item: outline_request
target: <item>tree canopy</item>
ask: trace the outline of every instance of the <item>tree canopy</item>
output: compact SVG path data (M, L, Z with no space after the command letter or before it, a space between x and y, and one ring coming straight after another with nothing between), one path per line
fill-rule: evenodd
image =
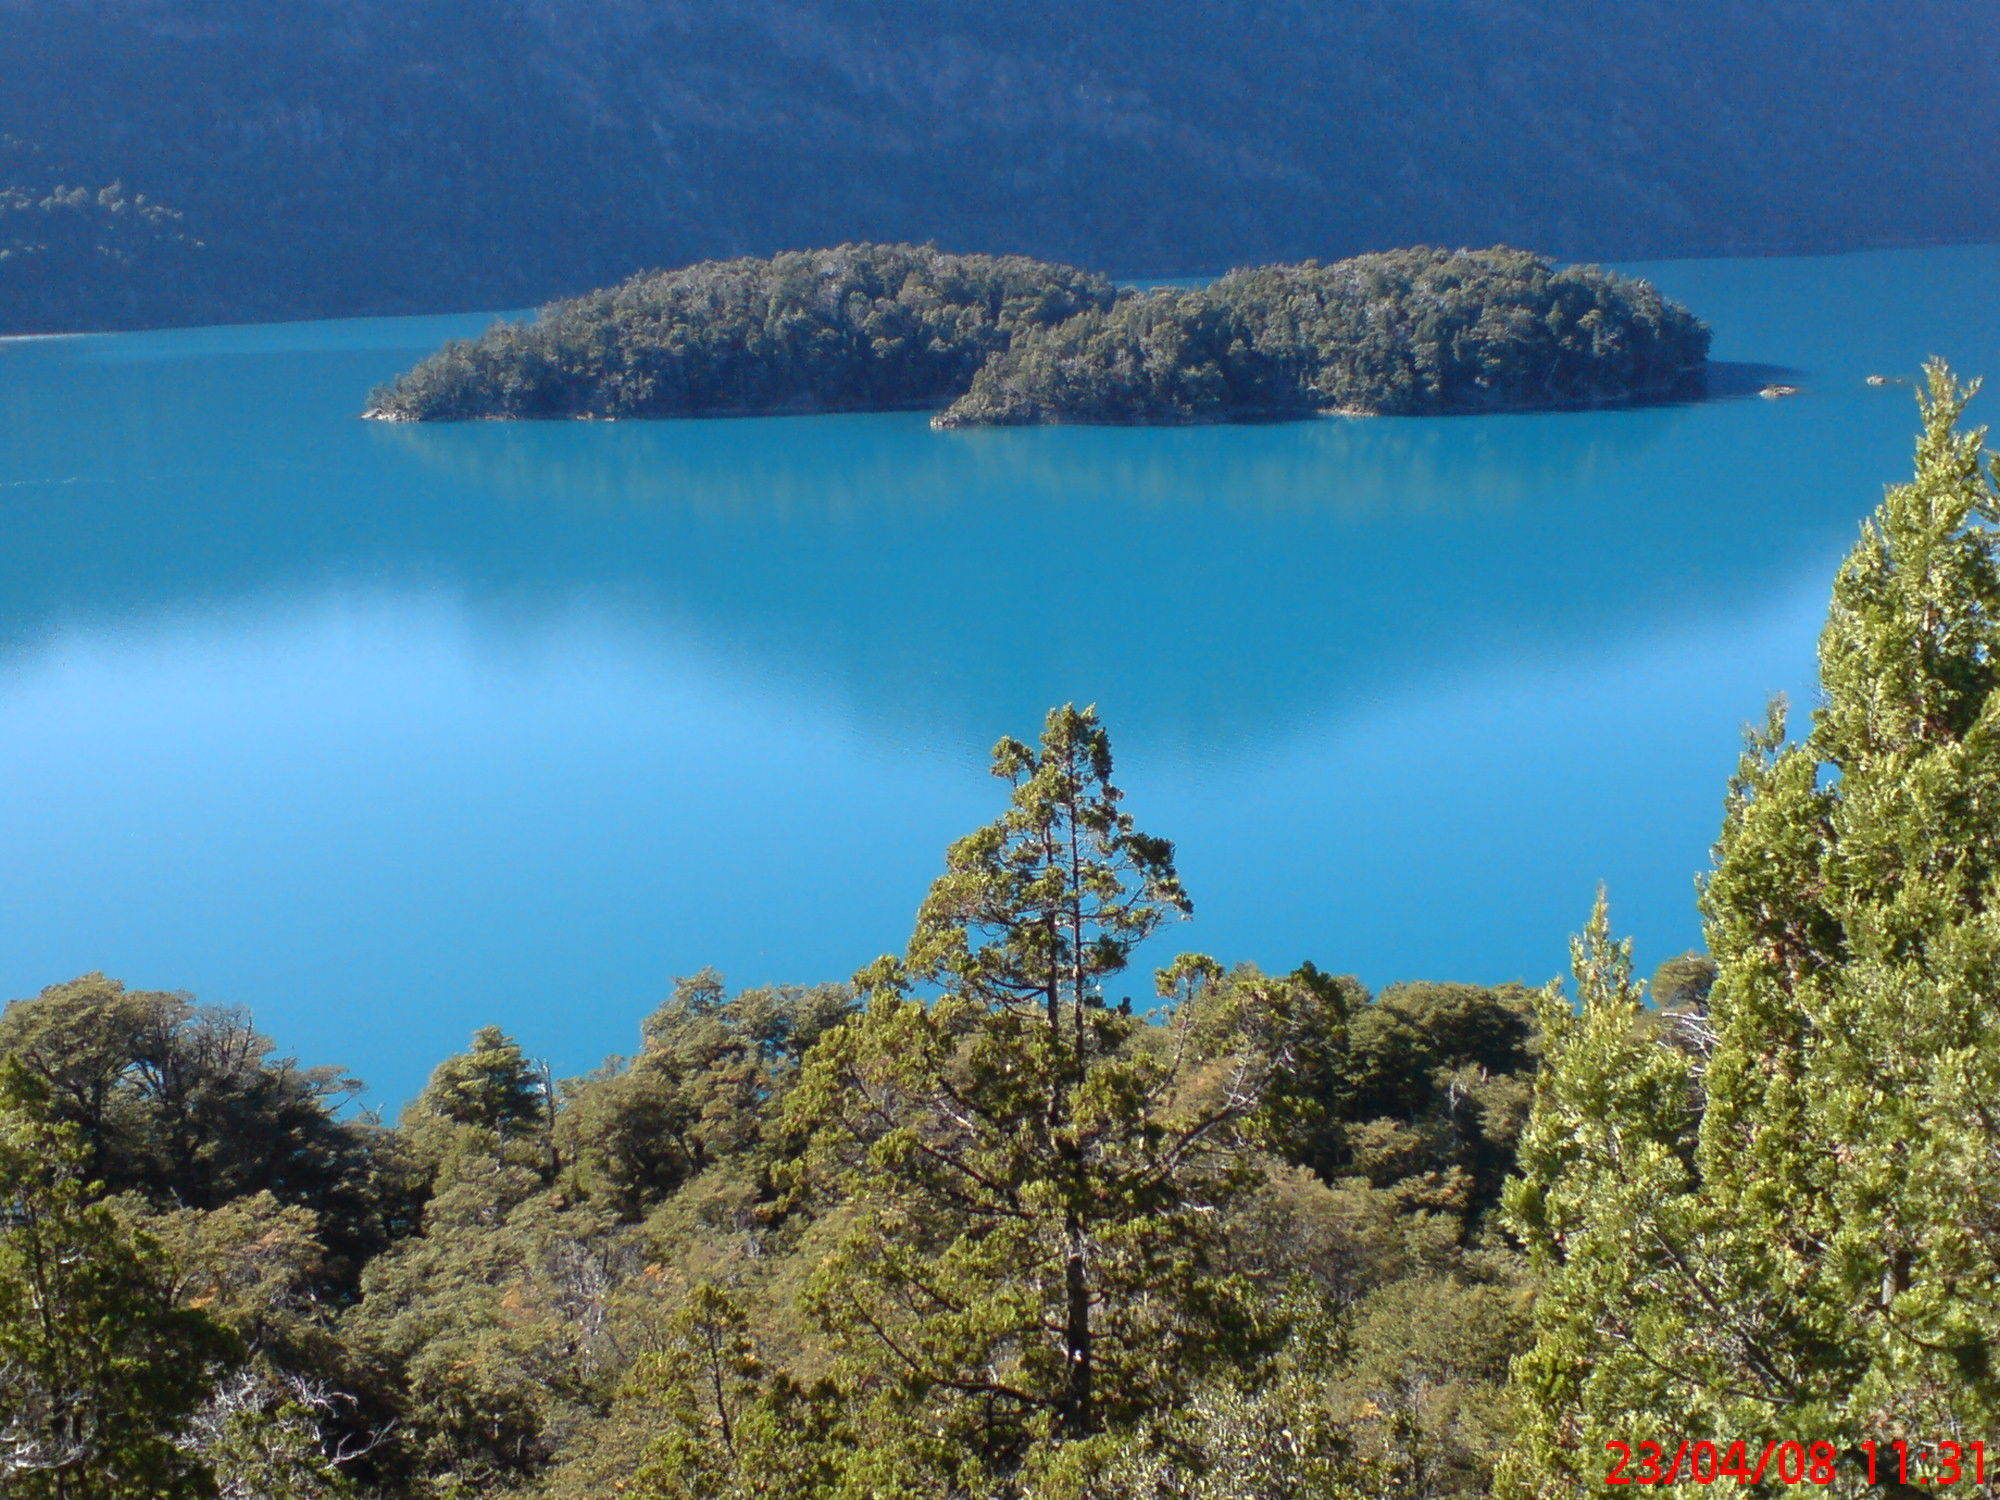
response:
M1912 1469L1938 1475L1949 1455L1933 1445L1987 1432L2000 1410L1993 1354L2000 1332L1993 1090L2000 1081L2000 1038L1992 1003L2000 973L2000 692L2000 511L1981 430L1959 426L1971 392L1934 361L1919 395L1922 422L1913 481L1891 488L1839 572L1819 649L1821 702L1803 739L1788 741L1782 702L1752 737L1730 788L1723 830L1702 896L1713 983L1676 1012L1646 1008L1600 912L1578 954L1580 1013L1544 1005L1550 1050L1508 1206L1546 1286L1536 1311L1536 1343L1517 1369L1526 1424L1510 1477L1517 1492L1548 1494L1603 1475L1603 1442L1640 1431L1742 1438L1755 1447L1802 1437L1826 1443L1847 1475L1866 1474L1866 1444L1915 1443Z
M1025 334L982 366L969 391L935 420L942 426L1047 422L1182 423L1297 417L1319 411L1386 414L1574 407L1698 392L1709 345L1708 326L1643 280L1589 267L1558 268L1544 257L1501 248L1475 251L1416 248L1319 265L1315 262L1234 271L1202 290L1159 290Z
M1657 398L1700 390L1709 329L1645 281L1511 250L1415 250L1233 272L1199 291L1116 292L1105 276L1019 257L949 255L930 247L862 244L648 274L448 346L371 395L366 415L387 420L653 417L943 407L934 424L945 427L1046 422L1176 423L1292 418L1327 410L1409 413L1568 407Z
M899 408L938 405L964 390L981 361L1025 328L1111 303L1113 287L1103 276L1020 256L954 255L927 246L852 244L833 249L713 262L632 277L618 286L545 307L531 323L500 323L479 339L453 343L369 397L368 414L389 419L648 417Z

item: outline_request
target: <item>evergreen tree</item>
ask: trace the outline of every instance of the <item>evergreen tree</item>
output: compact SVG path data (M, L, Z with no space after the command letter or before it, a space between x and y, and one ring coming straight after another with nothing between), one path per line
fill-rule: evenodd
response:
M1705 1433L1673 1375L1687 1359L1690 1329L1728 1312L1714 1304L1689 1247L1702 1245L1706 1207L1693 1191L1694 1073L1688 1055L1661 1044L1659 1027L1631 973L1630 941L1613 941L1602 893L1584 933L1572 942L1572 969L1579 991L1574 1009L1555 983L1537 997L1547 1053L1519 1154L1519 1175L1504 1192L1509 1225L1524 1244L1542 1284L1535 1311L1535 1344L1514 1366L1513 1383L1522 1425L1502 1475L1524 1491L1562 1493L1604 1480L1605 1441L1635 1442L1639 1433Z
M426 1115L481 1129L505 1139L538 1133L546 1127L549 1099L542 1071L527 1059L518 1044L496 1027L486 1027L474 1034L471 1049L441 1063L412 1107L413 1115Z
M84 1175L87 1156L73 1128L49 1121L47 1093L14 1064L0 1080L0 1490L15 1500L174 1500L213 1493L213 1474L175 1441L235 1352L233 1339L205 1313L173 1306L171 1271L157 1245L93 1199L93 1185Z
M1031 1438L1080 1439L1160 1407L1201 1371L1254 1349L1264 1331L1245 1282L1231 1273L1219 1237L1220 1212L1242 1189L1237 1133L1282 1051L1240 1049L1241 1009L1218 1001L1220 971L1206 959L1183 960L1166 979L1180 1002L1169 1025L1151 1027L1101 992L1139 942L1190 908L1166 841L1137 832L1112 783L1109 741L1093 710L1053 710L1038 750L1007 738L995 749L993 773L1013 784L1012 807L997 821L958 841L921 909L906 960L884 960L863 978L874 994L866 1012L819 1043L790 1102L788 1122L810 1140L809 1180L846 1215L847 1232L813 1276L809 1300L823 1322L973 1456L1010 1464ZM912 984L941 990L929 1004L910 995Z
M801 1060L814 1041L853 1011L852 991L844 985L762 987L726 997L721 977L709 969L676 981L672 997L644 1022L642 1050L628 1063L616 1059L589 1079L567 1085L557 1131L558 1150L573 1167L571 1178L578 1190L607 1203L635 1221L700 1175L724 1163L741 1165L755 1179L763 1165L757 1159L778 1113L774 1107L796 1078Z
M1994 1156L2000 1088L2000 891L2000 506L1984 458L1984 431L1958 428L1971 392L1935 361L1928 368L1913 482L1891 488L1839 573L1819 653L1823 701L1803 742L1786 742L1782 705L1752 741L1733 784L1703 905L1716 975L1704 1015L1651 1045L1588 1006L1551 1057L1514 1201L1518 1222L1553 1278L1538 1312L1539 1344L1519 1368L1529 1406L1544 1402L1514 1475L1529 1487L1604 1473L1598 1436L1672 1432L1763 1441L1805 1436L1832 1444L1850 1471L1860 1470L1864 1442L1982 1440L2000 1416L2000 1163ZM1675 1081L1702 1112L1692 1142L1665 1103ZM1921 1467L1934 1475L1950 1455L1927 1451Z
M854 1435L840 1427L842 1402L828 1381L809 1387L767 1366L759 1354L743 1310L731 1294L706 1281L693 1288L684 1307L668 1321L660 1349L639 1363L628 1394L646 1409L659 1436L628 1490L639 1500L819 1500L838 1491L842 1471L854 1455Z
M306 1067L279 1055L241 1010L197 1005L186 993L135 990L95 972L8 1005L0 1015L0 1050L43 1088L52 1120L73 1126L87 1154L86 1175L111 1194L136 1193L161 1210L213 1208L263 1192L316 1214L331 1253L322 1269L327 1291L337 1296L350 1288L360 1262L408 1227L411 1189L384 1133L335 1113L362 1085L335 1067Z

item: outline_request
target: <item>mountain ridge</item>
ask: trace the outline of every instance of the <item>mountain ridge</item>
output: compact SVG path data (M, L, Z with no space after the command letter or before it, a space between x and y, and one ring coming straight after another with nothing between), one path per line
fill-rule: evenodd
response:
M1026 0L969 0L948 10L910 0L491 0L475 13L437 1L322 0L278 11L246 0L0 0L0 332L524 306L620 279L641 269L810 244L894 239L1170 276L1422 243L1531 245L1565 260L1810 252L2000 238L2000 201L1961 191L2000 147L1985 64L2000 36L2000 11L1969 0L1872 7L1863 0L1774 0L1751 11L1714 0L1641 0L1584 14L1552 0L1349 0L1349 4L1072 0L1059 16ZM152 228L59 207L82 186L91 199L159 205Z

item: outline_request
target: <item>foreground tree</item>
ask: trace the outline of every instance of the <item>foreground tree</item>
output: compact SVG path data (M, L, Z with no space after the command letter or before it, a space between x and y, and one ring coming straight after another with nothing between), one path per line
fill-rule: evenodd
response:
M1865 1473L1866 1442L1919 1444L1910 1468L1940 1475L1953 1455L1920 1445L1984 1438L2000 1415L2000 1112L2000 694L2000 507L1984 461L1983 433L1957 427L1971 393L1934 361L1928 370L1914 482L1891 489L1839 573L1819 652L1823 703L1802 743L1786 743L1782 706L1752 742L1735 780L1703 905L1716 975L1705 1005L1649 1037L1622 969L1586 954L1598 990L1574 1022L1544 1014L1559 1035L1530 1129L1515 1219L1551 1282L1538 1311L1539 1343L1519 1371L1532 1421L1513 1478L1531 1491L1604 1480L1602 1438L1672 1433L1763 1442L1804 1436L1830 1443L1849 1473Z
M1138 832L1120 807L1107 736L1091 710L1052 711L1039 748L1003 739L992 769L1015 788L1006 814L952 846L903 961L885 959L862 978L874 997L864 1015L821 1040L789 1105L788 1123L811 1143L801 1179L844 1218L846 1232L812 1279L808 1300L823 1324L976 1462L1011 1464L1033 1439L1077 1440L1166 1405L1206 1368L1248 1355L1269 1331L1245 1281L1232 1273L1218 1227L1244 1186L1242 1126L1283 1054L1282 1034L1207 959L1182 960L1162 981L1177 1002L1170 1021L1152 1026L1102 993L1138 943L1190 909L1167 842ZM916 985L941 991L928 1003L910 993Z
M335 1067L306 1067L279 1055L242 1010L200 1005L183 992L134 990L94 972L8 1005L0 1015L0 1052L39 1084L52 1120L74 1127L86 1157L85 1175L113 1194L135 1194L161 1210L210 1209L263 1192L315 1214L329 1254L322 1268L323 1290L336 1297L350 1290L360 1262L406 1231L414 1206L385 1133L338 1115L362 1084Z
M86 1154L73 1129L49 1121L47 1094L12 1063L0 1077L0 1491L19 1500L170 1500L213 1493L213 1474L175 1441L236 1351L230 1336L204 1312L174 1307L171 1269L154 1241L128 1228L109 1208L93 1201L93 1184L84 1176Z

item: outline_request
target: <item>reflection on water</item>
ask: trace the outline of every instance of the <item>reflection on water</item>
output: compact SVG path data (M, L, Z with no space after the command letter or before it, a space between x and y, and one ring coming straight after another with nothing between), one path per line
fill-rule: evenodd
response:
M1323 421L1249 428L930 432L920 414L658 423L386 427L354 420L364 391L476 317L0 343L0 837L0 991L17 994L91 966L252 1006L288 1045L358 1067L392 1100L474 1025L497 1019L572 1068L620 1046L669 976L714 961L745 982L836 976L899 941L945 841L992 812L982 752L1065 698L1102 703L1141 822L1176 838L1202 916L1167 940L1279 965L1306 958L1368 977L1545 978L1600 877L1651 958L1695 939L1688 878L1704 857L1737 729L1770 690L1803 682L1831 568L1883 482L1907 468L1909 397L1861 384L1937 352L2000 372L1990 249L1805 261L1683 263L1645 269L1717 324L1720 357L1799 371L1800 398L1541 416Z
M1513 508L1531 496L1596 480L1639 455L1685 412L1668 406L1615 426L1584 424L1565 416L1435 421L1335 417L1299 423L1177 429L968 429L935 434L913 416L587 424L383 424L371 430L433 470L481 493L534 502L539 514L560 511L617 514L673 509L749 522L851 517L860 509L887 506L900 511L959 500L981 504L1025 499L1183 509L1191 506L1340 516L1344 519Z
M1061 698L1103 699L1131 744L1160 738L1222 756L1362 699L1602 628L1615 599L1611 629L1643 630L1656 614L1754 596L1790 564L1796 505L1788 493L1731 512L1731 528L1689 527L1680 469L1713 459L1718 427L1752 435L1765 412L1683 408L1425 421L1355 420L1166 431L1066 429L935 434L915 414L661 423L390 426L352 422L346 407L367 363L335 345L325 356L197 352L176 368L139 362L105 435L83 390L104 387L103 362L56 359L15 389L41 405L42 429L80 428L44 481L16 480L12 546L0 562L7 634L18 643L39 640L54 619L73 623L364 580L449 587L501 623L613 598L641 637L669 622L745 675L831 696L880 735L977 745Z

